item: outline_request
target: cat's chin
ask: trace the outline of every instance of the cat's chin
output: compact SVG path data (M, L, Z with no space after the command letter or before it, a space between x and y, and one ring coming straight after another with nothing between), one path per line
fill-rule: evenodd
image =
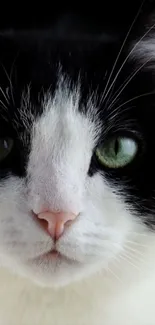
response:
M26 264L22 266L20 274L25 276L38 285L42 287L50 287L57 288L65 286L70 284L70 283L78 281L87 276L86 265L74 259L71 259L60 253L53 251L54 252L49 252L41 255L30 260Z
M47 266L51 264L53 265L55 269L56 269L62 265L63 264L65 264L69 266L78 266L80 263L74 259L72 259L64 255L57 251L53 250L51 251L50 251L41 255L40 255L32 260L32 262L38 265L38 263L41 264L47 265Z
M94 263L93 264L80 262L67 257L62 254L54 252L50 252L41 255L30 260L23 262L19 262L15 266L14 273L18 274L21 278L22 276L35 285L46 288L46 287L51 288L59 289L59 288L67 286L83 280L87 278L101 269L101 265Z

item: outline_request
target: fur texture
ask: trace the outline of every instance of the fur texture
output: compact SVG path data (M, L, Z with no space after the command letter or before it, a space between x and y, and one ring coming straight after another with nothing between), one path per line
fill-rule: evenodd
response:
M147 2L140 7L137 16L134 9L131 15L130 25L124 25L124 33L111 20L94 33L84 26L80 29L71 14L54 27L40 30L3 30L1 34L0 73L0 154L9 137L13 140L13 147L5 159L0 160L0 294L0 324L7 325L42 325L96 324L117 325L155 325L154 303L155 295L155 261L154 257L155 241L154 229L155 219L154 127L155 116L154 69L155 52L154 48L155 36L153 32L152 1ZM114 136L128 136L136 141L138 150L135 160L123 168L107 168L96 158L96 149ZM77 215L75 222L66 228L64 233L56 243L44 230L35 217L42 209L46 210L71 212ZM58 258L53 258L47 253L54 249L61 254ZM73 33L68 36L68 27Z

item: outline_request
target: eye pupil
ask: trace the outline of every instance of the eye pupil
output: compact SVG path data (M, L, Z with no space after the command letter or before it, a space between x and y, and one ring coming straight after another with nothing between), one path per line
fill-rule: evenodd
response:
M117 138L115 141L114 147L115 155L117 156L119 149L119 142Z

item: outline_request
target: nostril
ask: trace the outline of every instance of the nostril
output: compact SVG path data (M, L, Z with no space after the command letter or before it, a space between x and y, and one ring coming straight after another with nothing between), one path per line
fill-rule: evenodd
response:
M41 227L42 227L46 232L48 228L48 224L47 220L42 219L38 219L37 217L37 221L38 220Z
M69 227L70 226L72 225L73 221L74 220L68 220L67 222L66 220L65 226Z
M47 231L48 227L48 221L44 219L39 219L37 215L37 214L32 211L32 215L35 222L39 225L40 225L40 226L43 230Z

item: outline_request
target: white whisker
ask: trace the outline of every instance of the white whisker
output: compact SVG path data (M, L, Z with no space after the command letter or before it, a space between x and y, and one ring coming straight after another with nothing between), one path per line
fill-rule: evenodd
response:
M9 76L7 71L2 63L1 64L3 69L8 80L10 85L11 97L14 105L15 105L13 93L13 87L11 79Z
M10 76L9 78L11 87L10 86L11 90L11 95L14 106L15 104L13 92L12 79L12 77L13 71L16 59L17 59L18 53L17 53L16 57L14 59L11 67Z
M152 56L142 64L136 71L132 74L131 75L129 78L128 80L128 78L126 79L127 81L121 89L120 92L119 92L111 103L109 107L108 105L108 109L110 109L115 102L116 100L121 94L126 87L137 74L148 62L152 60L153 56Z
M125 79L125 80L113 95L109 97L111 98L108 99L108 101L109 103L111 99L112 101L114 97L115 100L115 97L118 93L123 87L126 83L132 76L134 72L133 72L128 76L129 77ZM154 93L155 95L155 92L153 92Z
M128 263L139 271L140 271L140 269L137 265L133 263L134 261L134 259L129 256L129 255L124 252L120 255L120 258L124 260L125 262L129 262Z
M138 261L142 263L145 263L144 254L141 252L137 250L131 248L131 247L124 245L125 250L127 251L127 255L134 260L135 260L136 257L136 261Z
M2 109L3 108L6 110L8 110L7 106L0 100L0 104L2 105Z
M108 93L106 95L106 91L107 89L112 76L115 68L122 52L128 38L135 23L139 15L143 5L145 1L146 0L143 0L141 6L140 4L140 8L139 8L137 13L128 31L122 44L115 61L114 62L113 66L108 79L104 90L102 98L103 102L104 102L105 98L106 98Z
M7 96L4 92L2 88L0 86L0 90L7 103L9 104L9 100Z
M128 245L124 244L124 246L126 249L131 251L132 252L141 256L144 256L144 254L137 249L135 249Z
M117 276L116 273L114 273L108 266L107 270L119 281L122 285L123 283L124 282L120 279L121 278Z
M136 235L141 236L147 237L148 235L145 233L141 233L132 231L132 233L130 234L138 236Z
M155 91L152 92L144 93L137 96L133 97L130 99L126 101L117 107L116 107L114 111L116 110L116 111L125 105L133 101L134 100L138 99L142 97L153 95L155 95ZM112 102L111 104L108 108L110 109L112 106Z
M127 240L126 242L130 244L136 245L136 246L144 248L150 247L149 246L135 242L136 241Z
M143 263L144 265L145 261L144 258L140 257L142 256L136 256L138 255L134 256L136 255L131 251L128 250L127 253L127 255L131 261L132 260L134 263L136 258L136 262L140 263L141 265Z
M136 48L140 43L148 34L155 26L155 24L153 24L147 31L139 40L133 47L123 62L115 76L105 96L104 97L103 102L104 102L108 95L110 91L117 79L126 63L129 58ZM152 60L152 57L151 58Z

